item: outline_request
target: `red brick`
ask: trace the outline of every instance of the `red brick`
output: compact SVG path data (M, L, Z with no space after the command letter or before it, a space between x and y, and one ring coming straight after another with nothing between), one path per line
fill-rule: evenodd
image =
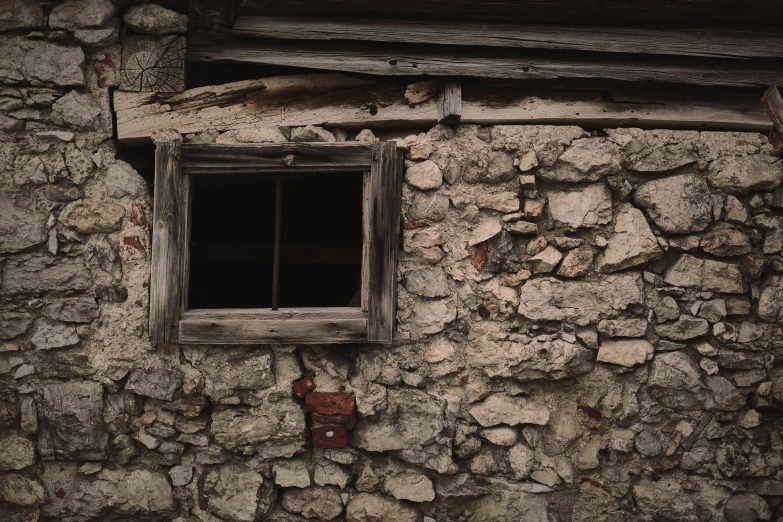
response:
M313 445L316 448L326 449L344 447L348 446L348 432L344 426L319 426L311 429Z
M312 420L316 423L324 425L342 425L347 427L350 429L355 423L355 416L333 415L325 415L316 413L312 413L311 416Z
M305 376L298 380L293 383L292 388L295 395L300 399L304 398L307 393L315 389L316 386L311 376Z
M345 392L312 392L306 395L306 408L308 412L326 415L335 415L352 416L355 411L355 400L352 394Z

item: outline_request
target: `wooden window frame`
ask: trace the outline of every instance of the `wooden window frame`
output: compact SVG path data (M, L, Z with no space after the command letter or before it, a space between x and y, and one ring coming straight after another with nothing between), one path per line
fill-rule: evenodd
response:
M384 141L372 143L196 144L172 142L156 142L155 165L155 183L150 296L150 337L153 345L172 343L194 344L345 343L392 343L395 324L397 266L399 254L403 155L394 142ZM286 173L335 174L348 171L363 171L361 307L262 309L188 309L189 249L192 197L191 182L193 176L208 174L252 174L262 176L279 176Z

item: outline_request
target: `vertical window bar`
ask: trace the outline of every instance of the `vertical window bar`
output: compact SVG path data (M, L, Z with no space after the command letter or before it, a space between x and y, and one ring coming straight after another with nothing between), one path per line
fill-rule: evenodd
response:
M282 187L282 178L278 177L276 181L275 219L274 245L273 264L272 299L272 310L278 310L278 297L280 258L281 224Z

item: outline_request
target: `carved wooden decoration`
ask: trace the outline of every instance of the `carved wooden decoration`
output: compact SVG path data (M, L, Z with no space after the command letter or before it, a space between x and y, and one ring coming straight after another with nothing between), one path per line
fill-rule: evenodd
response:
M128 36L123 44L120 77L120 90L144 92L180 92L185 90L185 64L186 38L182 36L135 36Z

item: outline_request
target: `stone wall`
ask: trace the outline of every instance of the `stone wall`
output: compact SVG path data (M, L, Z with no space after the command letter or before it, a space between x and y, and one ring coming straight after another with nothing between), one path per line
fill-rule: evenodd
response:
M148 184L115 153L108 90L118 84L120 10L108 1L70 0L45 13L35 2L0 4L0 81L0 501L0 520L375 521L729 521L779 520L783 490L783 462L780 413L783 408L783 337L783 169L767 138L759 134L615 129L592 133L566 126L437 127L424 134L399 138L408 148L403 199L404 243L399 275L398 340L393 346L150 346L147 337L151 202ZM349 448L314 449L304 401L291 391L296 381L307 391L353 393L357 407ZM373 134L309 128L204 132L184 139L205 142L373 140Z

